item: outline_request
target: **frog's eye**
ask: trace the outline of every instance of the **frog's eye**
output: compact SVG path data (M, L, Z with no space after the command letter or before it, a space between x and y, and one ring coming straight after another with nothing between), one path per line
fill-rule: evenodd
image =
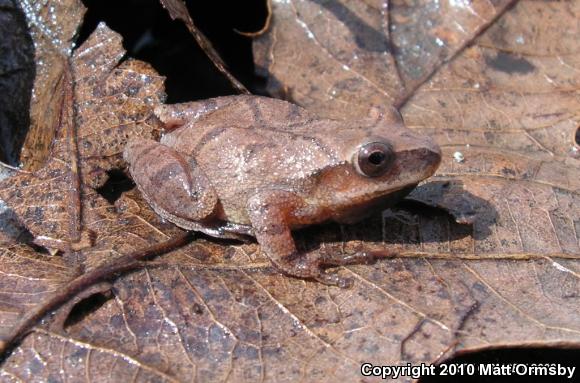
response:
M356 166L357 171L361 174L368 177L376 177L385 173L390 167L394 158L393 148L388 144L383 142L371 142L360 147L357 157Z

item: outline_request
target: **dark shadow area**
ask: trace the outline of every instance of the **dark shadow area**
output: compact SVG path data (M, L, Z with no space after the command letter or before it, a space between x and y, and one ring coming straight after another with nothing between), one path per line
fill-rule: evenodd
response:
M421 185L413 190L407 198L407 201L413 201L425 205L443 209L453 216L457 222L462 224L485 223L481 228L485 230L496 221L498 215L496 210L489 202L478 197L464 190L463 182L457 179L452 181L431 181ZM490 234L488 230L481 233L485 237Z
M95 293L84 299L79 302L73 306L66 319L64 323L64 330L80 322L85 318L92 313L97 311L101 307L112 297L102 293Z
M11 209L5 209L0 215L0 222L2 233L6 239L10 238L13 239L14 243L24 244L28 246L38 253L44 255L50 255L49 251L45 248L34 243L34 236L22 223Z
M375 29L345 5L338 1L312 0L315 3L325 8L329 11L349 29L353 36L356 43L359 48L367 51L385 53L391 51L390 43L384 31Z
M378 244L386 249L391 245L430 243L445 243L473 235L479 240L491 235L491 227L496 221L498 214L494 207L486 201L464 190L461 184L439 181L426 183L414 189L407 197L386 210L378 209L371 215L357 223L345 225L333 223L312 226L295 232L296 243L304 251L316 249L323 243L337 243L351 241L360 241L373 244Z
M13 166L18 166L20 159L20 152L30 125L29 111L33 84L36 70L34 62L34 48L23 13L13 0L2 1L0 8L0 161Z
M168 103L181 102L237 93L227 80L214 66L181 21L177 20L173 21L158 0L83 0L88 9L79 37L77 47L85 40L100 22L105 22L109 27L122 35L125 48L128 56L148 62L162 75L166 77L166 91L168 95ZM210 40L235 77L239 79L251 92L259 86L260 79L255 76L251 46L251 39L234 31L255 31L260 29L265 21L267 12L264 0L249 0L242 2L232 2L225 4L218 2L187 1L188 8L196 25Z
M527 382L580 382L580 349L540 347L510 347L465 353L441 363L448 365L444 367L440 365L436 369L438 376L425 376L419 379L418 383L469 382L493 383L498 382L522 383ZM570 369L576 367L573 376L569 379ZM444 376L440 375L445 369L449 375ZM507 374L508 369L515 369L513 373ZM463 375L458 371L463 370ZM504 374L500 374L503 368ZM449 374L453 370L453 375Z
M123 192L130 190L135 187L135 183L122 171L117 169L112 170L107 172L108 178L105 184L96 190L98 193L110 203L113 204L120 197Z

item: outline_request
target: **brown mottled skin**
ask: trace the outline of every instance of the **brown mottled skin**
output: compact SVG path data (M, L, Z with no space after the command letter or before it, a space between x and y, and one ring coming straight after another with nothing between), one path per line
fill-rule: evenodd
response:
M441 161L440 149L429 137L421 136L405 128L398 111L373 108L368 119L357 121L340 121L317 118L299 106L284 101L256 96L230 96L183 104L158 106L155 112L171 131L158 142L140 139L130 141L124 152L132 176L143 195L160 216L186 229L200 231L216 237L236 238L242 235L252 235L256 237L266 255L279 270L291 276L316 279L331 284L345 285L346 281L333 274L324 272L320 267L327 264L341 264L340 260L321 259L314 254L298 254L291 233L292 229L325 221L353 222L400 199L419 182L433 174ZM348 263L365 260L363 255L343 260ZM364 157L363 150L375 156ZM377 170L369 177L368 169Z

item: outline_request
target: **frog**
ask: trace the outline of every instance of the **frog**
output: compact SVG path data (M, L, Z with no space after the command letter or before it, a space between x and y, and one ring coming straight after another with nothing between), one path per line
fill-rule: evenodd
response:
M274 269L288 276L344 287L351 285L350 280L330 270L334 266L371 262L372 254L362 251L352 255L332 255L315 252L298 252L292 232L303 227L333 221L342 224L351 224L391 206L403 198L422 181L434 174L441 162L441 150L433 140L406 127L399 112L393 107L372 106L364 118L345 120L322 118L291 102L256 95L236 95L176 104L162 104L155 107L154 114L165 125L165 132L159 141L135 137L128 141L123 154L131 176L145 200L160 217L184 229L204 233L212 237L234 239L255 238Z

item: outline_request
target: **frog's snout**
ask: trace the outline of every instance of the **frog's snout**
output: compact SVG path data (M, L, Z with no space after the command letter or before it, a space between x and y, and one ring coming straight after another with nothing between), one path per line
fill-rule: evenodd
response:
M428 169L428 173L426 177L433 175L438 168L441 162L442 158L442 154L441 149L438 144L433 141L430 138L423 149L424 152L422 156L426 165Z
M436 163L436 167L438 167L440 163L442 158L442 154L441 149L438 144L434 143L436 142L431 141L430 144L427 149L431 154L433 157L434 162Z

